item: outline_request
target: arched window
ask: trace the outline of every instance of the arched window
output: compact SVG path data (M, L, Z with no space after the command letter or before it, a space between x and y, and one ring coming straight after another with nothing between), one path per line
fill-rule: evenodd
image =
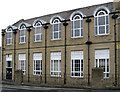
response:
M26 43L26 25L25 24L21 24L19 27L19 43Z
M105 9L101 8L99 9L94 13L95 21L95 35L104 35L109 34L109 11Z
M71 37L75 38L82 37L83 37L83 20L82 15L78 14L74 14L71 19Z
M39 21L35 21L34 25L33 23L34 31L34 42L38 42L42 41L42 23Z
M9 27L6 31L6 43L7 45L11 45L12 43L12 36L13 32L11 31L13 31L11 27Z
M59 21L61 21L59 17L56 17L52 19L51 24L51 39L54 40L61 39L61 22Z

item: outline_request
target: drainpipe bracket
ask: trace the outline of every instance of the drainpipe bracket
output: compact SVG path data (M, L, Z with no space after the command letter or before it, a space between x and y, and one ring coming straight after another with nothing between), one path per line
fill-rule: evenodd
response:
M48 29L48 26L46 25L43 27L46 29Z
M62 24L65 26L67 26L69 24L65 22L65 23Z
M88 23L90 23L92 20L88 18L86 21Z
M115 15L115 13L112 17L112 19L114 19L118 18L118 15Z
M88 41L84 44L91 45L93 43L90 41Z

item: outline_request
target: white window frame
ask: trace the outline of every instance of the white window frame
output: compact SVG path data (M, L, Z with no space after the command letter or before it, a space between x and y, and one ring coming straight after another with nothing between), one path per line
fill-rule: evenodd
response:
M6 34L6 44L8 45L12 45L12 37L13 31L12 33L12 28L8 28ZM11 37L8 36L11 35Z
M71 38L79 38L84 36L82 35L83 33L82 34L83 28L83 17L82 19L80 15L75 15L71 21ZM78 21L80 22L80 28L75 28L75 22ZM75 36L75 30L79 30L79 36ZM79 17L79 19L74 19L77 17Z
M73 78L83 78L84 77L84 60L83 60L83 51L71 51L71 77L73 77ZM80 71L75 71L75 60L79 60L80 61ZM75 76L75 73L80 73L80 75L79 76ZM81 63L83 61L83 67L82 67L82 64ZM82 68L83 68L83 71ZM73 72L72 69L73 69ZM74 61L72 62L72 61ZM72 64L73 63L73 64ZM73 65L73 66L72 66Z
M105 13L108 11L105 12L105 10L100 10L102 11L97 12L97 15L93 17L95 17L95 36L100 35L108 35L109 33L109 14ZM105 25L99 25L99 18L101 17L105 17L105 21ZM105 33L100 33L100 32L99 28L103 26L104 28L105 26ZM103 15L99 15L101 12L105 14ZM107 28L108 25L108 34L106 29ZM108 24L107 25L107 21L108 19ZM108 18L107 20L106 18L107 16ZM97 34L96 32L97 30ZM97 24L96 25L96 23L97 23Z
M42 76L42 53L34 53L33 56L33 75L37 75ZM36 67L36 63L38 59L39 61L40 65L39 69L40 67L40 70L37 70ZM37 72L40 72L40 74L35 73ZM34 67L34 65L35 65L35 66Z
M19 54L19 60L18 69L24 71L23 72L24 76L26 72L26 54ZM21 61L25 62L24 63L24 69L22 70L21 67Z
M95 50L95 67L98 68L100 67L100 60L105 60L105 65L104 78L110 78L106 76L108 75L107 74L110 74L110 61L109 53L109 49L104 49L106 50ZM109 71L107 71L107 65L109 65L109 70L108 68ZM107 64L107 59L109 62L109 64ZM97 61L96 62L96 60L97 60ZM109 76L110 76L111 75L109 75Z
M56 20L55 18L51 24L51 35L52 33L51 37L52 35L51 40L60 40L61 38L61 34L60 36L61 32L61 24L60 20L56 18ZM58 26L58 30L56 32L54 28L55 27L56 24ZM56 33L58 33L58 38L55 38L54 35ZM57 21L57 22L56 23L56 21Z
M41 42L42 40L42 24L41 23L37 21L34 26L34 42ZM36 36L40 36L40 39L38 40L37 41ZM41 33L36 33L37 30L41 31L39 32ZM39 29L38 30L38 28L39 28Z
M19 42L20 44L25 43L26 43L26 26L24 24L20 26L19 33ZM21 31L24 31L24 35L22 37L21 35ZM23 42L21 41L24 36L24 41Z
M50 75L53 77L61 77L61 52L51 52L51 56L50 65ZM58 71L54 70L54 66L56 60L57 62L58 68L57 66ZM56 72L57 74L58 75L55 74ZM54 63L52 63L52 62L53 62ZM52 65L53 64L53 67ZM52 71L52 69L53 69L53 70Z

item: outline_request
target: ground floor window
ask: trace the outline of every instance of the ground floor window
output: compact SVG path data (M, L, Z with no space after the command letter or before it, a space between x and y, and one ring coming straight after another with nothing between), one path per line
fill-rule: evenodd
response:
M50 68L50 72L51 76L60 77L61 75L61 52L51 52L51 58L50 63L51 67Z
M83 77L83 51L72 51L71 54L71 77Z
M19 66L18 66L20 70L24 71L23 72L24 75L26 72L26 54L19 54Z
M109 50L108 49L106 50L95 50L95 67L102 68L104 69L104 78L109 78L109 70L110 72L109 67L110 69L109 60L110 62L109 57Z
M33 56L33 75L42 75L42 53L34 53Z
M7 54L6 57L6 79L12 79L12 54Z

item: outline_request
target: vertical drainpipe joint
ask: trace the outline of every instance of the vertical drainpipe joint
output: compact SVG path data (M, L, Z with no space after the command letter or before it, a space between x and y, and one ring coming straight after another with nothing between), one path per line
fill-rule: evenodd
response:
M2 36L6 35L5 34L5 29L2 29Z
M67 22L66 24L66 20L63 24L65 26L69 25L68 24Z
M48 26L46 25L43 27L46 29L48 29Z
M27 30L29 33L31 30L30 26Z
M14 30L13 33L16 34L17 34L17 30Z
M92 21L91 19L87 18L86 22L89 23Z

